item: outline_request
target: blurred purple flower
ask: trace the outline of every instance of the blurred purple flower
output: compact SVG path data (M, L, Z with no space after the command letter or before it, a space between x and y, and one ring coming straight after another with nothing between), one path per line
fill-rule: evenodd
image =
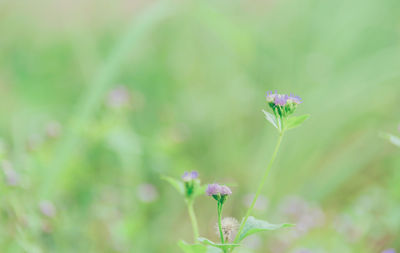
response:
M56 209L54 205L49 201L41 201L39 204L39 208L42 214L48 217L54 217L56 213Z
M20 179L19 175L13 168L12 164L8 161L3 161L2 164L3 170L7 184L11 186L15 186L19 184Z
M142 202L149 203L154 202L158 197L158 192L156 188L151 184L147 183L143 183L145 184L140 184L137 188L137 195L140 201L141 200Z
M387 249L383 251L381 252L383 253L396 253L396 250L394 249Z
M109 92L106 102L107 105L111 108L118 109L129 105L131 101L131 95L129 91L123 86L119 86Z
M221 192L220 191L221 186L218 184L210 184L207 186L206 193L208 196L217 195Z
M182 180L186 182L193 180L198 178L198 173L197 171L194 171L190 172L184 172L184 174L182 176Z

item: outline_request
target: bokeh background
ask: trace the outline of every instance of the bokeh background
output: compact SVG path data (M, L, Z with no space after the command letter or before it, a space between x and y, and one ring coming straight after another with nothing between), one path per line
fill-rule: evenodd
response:
M192 242L191 227L183 198L160 177L166 175L179 178L184 171L198 170L203 183L219 182L231 185L234 192L223 213L240 219L272 152L277 136L260 111L266 107L265 95L268 90L297 93L304 101L296 114L310 113L311 117L302 127L288 132L254 215L273 223L294 222L297 227L259 235L247 241L241 252L291 253L296 252L370 253L393 252L400 249L400 149L379 136L381 131L400 135L397 129L400 122L400 2L396 0L338 0L196 1L64 0L4 1L0 2L0 156L1 160L0 209L0 253L35 252L123 252L170 253L181 252L176 243L182 239ZM199 198L195 206L201 234L215 241L216 207L214 201L205 196Z

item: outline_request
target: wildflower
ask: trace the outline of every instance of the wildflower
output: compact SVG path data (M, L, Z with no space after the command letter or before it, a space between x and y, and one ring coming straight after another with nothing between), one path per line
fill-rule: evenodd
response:
M140 184L137 188L137 195L139 199L140 200L145 203L150 203L155 201L158 197L158 192L156 188L151 184L147 183L143 183L145 184Z
M293 113L296 109L297 105L302 103L302 99L298 96L291 94L290 95L284 94L278 94L276 90L274 93L272 91L268 91L267 94L266 99L269 105L273 111L275 115L275 116L286 117Z
M56 212L56 209L54 205L49 201L41 201L39 204L39 208L42 214L48 217L54 217Z
M216 184L209 184L206 190L206 194L209 196L211 196L218 195L220 192L220 185Z
M213 184L209 184L206 190L206 194L209 196L217 196L215 195L226 196L231 195L232 193L231 189L227 186L225 185Z
M225 185L221 185L223 186L220 186L220 194L223 195L231 195L232 193L231 189Z
M198 178L198 173L197 171L194 171L190 172L184 172L183 176L182 174L182 179L184 182L188 182L192 180L194 180Z
M221 225L222 232L224 239L224 241L227 242L233 242L234 238L235 238L239 227L239 223L235 218L231 217L227 217L223 219L222 218ZM216 227L216 231L217 235L220 235L219 226L217 222Z

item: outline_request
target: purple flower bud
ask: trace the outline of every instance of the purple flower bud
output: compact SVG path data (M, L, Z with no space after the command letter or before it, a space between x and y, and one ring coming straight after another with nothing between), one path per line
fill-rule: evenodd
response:
M193 172L188 173L190 172L184 172L183 176L182 174L182 179L184 182L188 182L190 181L198 178L198 172L196 171L191 171Z
M191 174L191 178L193 179L197 179L198 177L198 172L196 171L192 171Z
M227 186L226 185L222 185L221 187L220 185L220 194L223 195L231 195L232 193L231 189Z
M221 186L217 184L210 184L207 186L206 193L209 196L217 195L221 192L220 191Z
M293 95L293 94L288 95L284 94L278 94L276 90L274 93L272 91L268 91L267 94L266 98L267 102L272 103L273 103L278 106L284 106L290 103L299 104L301 104L302 103L302 99L298 96Z

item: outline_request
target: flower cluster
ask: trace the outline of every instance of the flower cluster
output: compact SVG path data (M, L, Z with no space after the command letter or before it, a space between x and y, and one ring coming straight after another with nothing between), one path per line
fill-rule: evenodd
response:
M232 194L232 192L230 188L229 187L225 185L213 184L209 184L206 190L206 194L209 196L211 196L218 201L224 202L227 196Z
M284 94L278 94L277 91L273 92L272 91L268 91L266 97L266 99L269 105L277 117L278 115L281 117L286 117L294 112L297 106L298 105L302 103L302 99L298 96L291 94L290 95Z
M190 172L184 172L183 176L182 174L182 179L184 182L188 182L194 180L198 178L198 172L196 171L192 171Z

